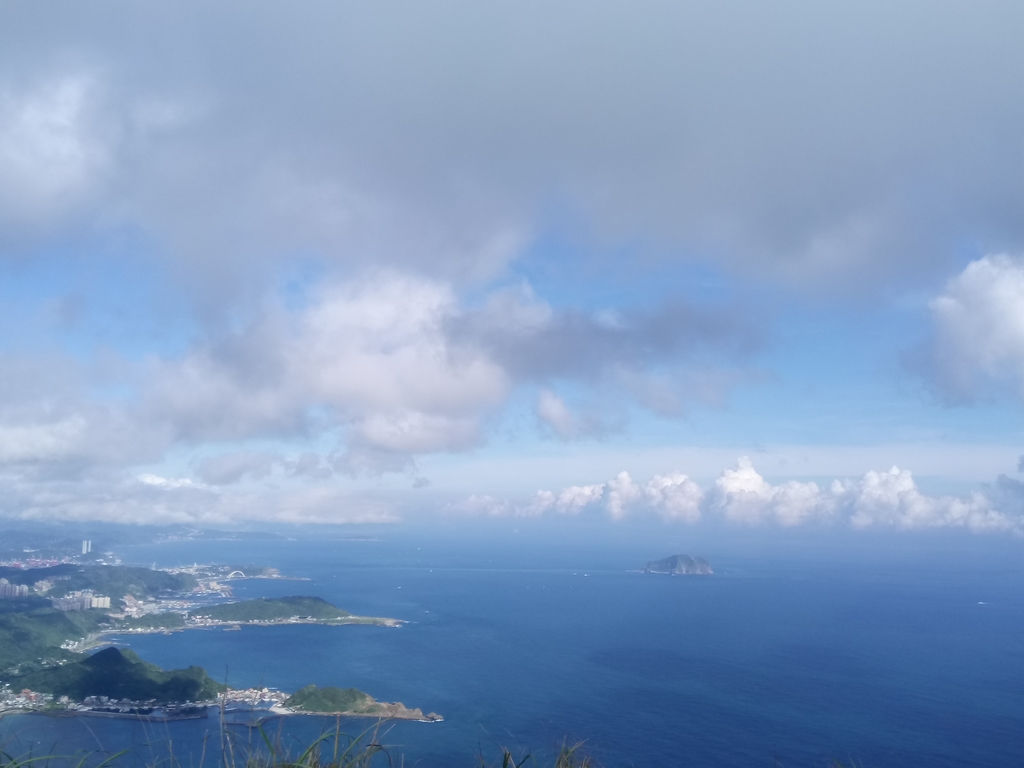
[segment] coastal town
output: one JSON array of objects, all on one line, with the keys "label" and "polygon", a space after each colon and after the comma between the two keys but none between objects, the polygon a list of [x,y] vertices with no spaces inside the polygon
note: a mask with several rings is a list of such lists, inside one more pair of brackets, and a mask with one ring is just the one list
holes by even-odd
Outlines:
[{"label": "coastal town", "polygon": [[115,700],[104,696],[87,696],[80,702],[73,701],[67,696],[55,697],[51,694],[28,690],[12,691],[8,685],[0,689],[0,715],[35,712],[40,713],[140,717],[156,720],[184,719],[205,716],[207,707],[218,702],[187,702],[158,705],[156,701],[134,701],[126,699]]},{"label": "coastal town", "polygon": [[216,699],[201,701],[188,701],[172,704],[161,704],[154,700],[113,699],[106,696],[88,696],[80,702],[73,701],[67,696],[60,696],[28,690],[14,691],[7,685],[0,688],[0,717],[5,714],[34,712],[56,714],[60,713],[109,716],[142,717],[152,720],[171,720],[204,717],[209,707],[218,707],[228,711],[250,711],[259,713],[294,714],[300,713],[284,707],[284,702],[289,698],[289,694],[270,688],[229,689],[219,694]]},{"label": "coastal town", "polygon": [[[150,633],[171,633],[188,629],[238,631],[244,626],[364,624],[397,628],[406,622],[393,618],[356,616],[318,597],[297,595],[274,598],[236,599],[232,582],[251,579],[307,581],[282,575],[277,569],[255,565],[197,564],[164,569],[124,565],[111,555],[93,556],[91,540],[82,541],[81,553],[54,561],[9,559],[0,565],[0,715],[30,712],[171,720],[205,717],[212,706],[248,719],[293,714],[337,714],[431,721],[441,718],[397,703],[378,702],[360,690],[307,687],[293,696],[272,688],[230,689],[209,677],[201,668],[165,671],[144,661],[124,645],[128,636]],[[27,641],[12,642],[17,637],[28,637]]]},{"label": "coastal town", "polygon": [[143,700],[117,699],[104,696],[88,696],[78,703],[67,696],[59,696],[27,690],[13,691],[6,685],[0,689],[0,717],[13,714],[38,713],[130,718],[151,721],[168,721],[206,718],[213,707],[225,717],[245,716],[245,723],[254,724],[274,716],[305,715],[343,715],[353,717],[412,720],[423,722],[441,722],[444,718],[436,713],[424,714],[419,708],[411,709],[400,703],[377,702],[361,692],[355,692],[359,707],[344,707],[345,711],[325,711],[303,707],[301,693],[293,695],[268,687],[224,690],[213,699],[170,703],[161,703],[154,699]]},{"label": "coastal town", "polygon": [[[267,579],[297,581],[308,581],[304,578],[284,576],[277,569],[263,566],[238,566],[195,564],[188,566],[153,569],[174,575],[184,575],[191,578],[193,587],[173,594],[132,595],[107,595],[96,589],[59,589],[72,578],[68,575],[54,575],[27,583],[13,583],[7,578],[0,577],[0,600],[33,597],[47,597],[52,608],[64,612],[103,609],[114,619],[136,619],[164,614],[187,615],[190,610],[233,599],[234,595],[230,582],[245,579]],[[0,561],[0,568],[13,569],[26,573],[51,570],[60,566],[88,565],[115,567],[121,566],[120,560],[112,555],[92,560],[84,560],[92,551],[92,541],[83,539],[81,557],[67,556],[56,558],[12,558]],[[197,617],[191,623],[196,626],[217,626],[216,622]],[[127,632],[148,632],[160,627],[124,627]]]}]

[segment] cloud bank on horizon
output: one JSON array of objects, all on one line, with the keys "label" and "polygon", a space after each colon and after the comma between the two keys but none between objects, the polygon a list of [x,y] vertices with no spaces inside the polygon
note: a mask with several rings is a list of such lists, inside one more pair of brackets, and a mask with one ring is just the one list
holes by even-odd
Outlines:
[{"label": "cloud bank on horizon", "polygon": [[909,471],[893,467],[886,471],[869,471],[856,480],[834,480],[824,489],[813,482],[788,481],[774,486],[758,473],[749,457],[740,457],[734,468],[725,469],[707,490],[681,472],[654,476],[645,484],[636,483],[625,470],[603,484],[566,487],[559,492],[539,491],[529,503],[520,505],[485,495],[474,495],[447,508],[450,514],[479,516],[532,518],[548,514],[579,515],[587,508],[602,509],[610,519],[618,521],[637,515],[655,515],[667,522],[698,523],[704,519],[717,517],[729,523],[746,526],[775,525],[784,527],[844,524],[854,529],[891,528],[904,530],[946,528],[961,528],[976,532],[1004,532],[1024,537],[1024,483],[1005,476],[998,477],[995,487],[963,497],[929,495],[921,492]]},{"label": "cloud bank on horizon", "polygon": [[[674,472],[637,485],[628,474],[508,503],[541,484],[509,470],[510,493],[440,483],[425,468],[472,458],[620,451],[624,467],[638,446],[834,446],[940,442],[967,453],[976,445],[1020,445],[1024,376],[1023,102],[1017,98],[1024,6],[1006,3],[865,2],[842,8],[811,2],[526,2],[498,8],[460,1],[385,7],[314,1],[297,8],[268,2],[186,2],[173,8],[114,1],[97,8],[36,3],[0,6],[0,516],[137,522],[375,522],[461,507],[518,514],[569,513],[601,507],[616,519],[646,508],[668,519],[796,522],[844,520],[852,524],[1018,531],[1011,466],[992,466],[993,487],[963,487],[964,479],[872,471],[854,461],[841,468],[852,479],[821,488],[796,474],[773,486],[744,464],[708,484]],[[952,495],[925,493],[916,484],[960,484]]]}]

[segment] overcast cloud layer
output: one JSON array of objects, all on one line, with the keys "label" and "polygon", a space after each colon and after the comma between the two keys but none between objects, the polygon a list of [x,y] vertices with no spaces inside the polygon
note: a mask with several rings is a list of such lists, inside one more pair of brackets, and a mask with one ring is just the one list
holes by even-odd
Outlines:
[{"label": "overcast cloud layer", "polygon": [[[960,429],[972,440],[1014,442],[1024,388],[1024,152],[1023,48],[1024,8],[1016,3],[575,3],[490,6],[459,2],[377,5],[317,2],[61,5],[41,2],[0,6],[0,512],[8,515],[130,521],[378,521],[492,502],[459,502],[453,488],[427,487],[423,457],[530,453],[538,444],[620,446],[624,456],[644,444],[757,445],[777,418],[812,432],[821,418],[801,407],[817,396],[851,434],[875,403],[853,413],[835,358],[859,376],[851,387],[878,399],[886,439],[924,441]],[[744,464],[707,489],[677,471],[638,485],[627,476],[541,495],[529,505],[494,501],[493,509],[574,512],[602,503],[614,519],[643,504],[672,520],[819,520],[1016,531],[1010,480],[980,495],[923,496],[908,473],[849,467],[851,479],[823,489],[796,477],[771,486]],[[955,414],[986,407],[1003,409],[980,426],[961,427]],[[383,477],[401,477],[402,488],[374,486]]]},{"label": "overcast cloud layer", "polygon": [[967,236],[994,249],[1020,245],[1022,102],[1015,95],[1024,57],[1017,40],[1024,10],[1014,3],[866,3],[834,7],[813,3],[528,3],[505,7],[460,3],[405,4],[387,9],[356,4],[308,3],[300,11],[273,3],[144,5],[121,3],[56,9],[44,2],[3,8],[0,188],[7,242],[131,223],[152,232],[189,276],[222,291],[260,260],[289,258],[296,248],[314,248],[342,264],[381,260],[466,278],[500,271],[555,205],[576,212],[592,236],[701,250],[733,267],[819,287],[841,280],[875,288],[889,278],[950,266],[957,238]]}]

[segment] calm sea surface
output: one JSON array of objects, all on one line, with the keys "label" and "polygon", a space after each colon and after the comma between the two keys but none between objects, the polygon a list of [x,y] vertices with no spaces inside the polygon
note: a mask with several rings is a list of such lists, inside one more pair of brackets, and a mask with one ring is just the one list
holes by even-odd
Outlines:
[{"label": "calm sea surface", "polygon": [[[238,597],[315,594],[355,613],[408,619],[404,628],[300,626],[190,632],[129,638],[132,649],[166,669],[198,664],[235,687],[269,685],[291,692],[308,683],[360,688],[381,700],[398,701],[446,716],[443,724],[399,723],[384,738],[409,766],[474,766],[480,754],[493,761],[505,745],[518,754],[548,755],[564,738],[586,740],[587,748],[604,766],[816,766],[834,757],[870,767],[1024,765],[1024,569],[1013,551],[993,563],[976,553],[961,559],[949,553],[900,552],[871,561],[803,553],[764,557],[718,554],[714,578],[681,578],[630,573],[645,560],[677,552],[676,546],[516,547],[497,541],[451,543],[410,537],[377,541],[185,542],[121,551],[126,562],[165,565],[193,562],[258,562],[313,581],[236,581]],[[20,716],[0,720],[0,735],[9,753],[114,750],[135,743],[134,763],[149,764],[171,744],[185,765],[199,765],[203,738],[212,734],[204,764],[217,764],[217,720],[155,724],[88,718]],[[334,723],[297,716],[267,726],[296,746]],[[343,724],[351,734],[369,723],[356,720]]]}]

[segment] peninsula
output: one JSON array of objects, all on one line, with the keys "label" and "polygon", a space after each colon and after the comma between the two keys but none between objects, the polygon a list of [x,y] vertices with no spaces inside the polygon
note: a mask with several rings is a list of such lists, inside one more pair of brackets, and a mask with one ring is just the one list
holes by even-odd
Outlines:
[{"label": "peninsula", "polygon": [[306,623],[337,625],[344,624],[368,624],[382,626],[401,626],[402,620],[379,617],[365,617],[355,616],[318,597],[300,596],[290,596],[279,598],[262,598],[190,609],[185,627],[216,625]]},{"label": "peninsula", "polygon": [[414,720],[426,722],[439,722],[444,718],[434,712],[425,715],[420,708],[409,708],[400,702],[394,703],[378,702],[367,694],[354,688],[343,689],[335,687],[319,688],[315,685],[309,685],[301,689],[284,701],[283,709],[292,714],[308,714],[367,717]]},{"label": "peninsula", "polygon": [[195,666],[182,670],[163,671],[160,667],[144,661],[132,651],[110,647],[78,661],[14,676],[6,681],[14,689],[35,691],[77,702],[102,697],[107,700],[169,704],[179,704],[214,700],[227,688],[209,677],[203,668]]},{"label": "peninsula", "polygon": [[686,554],[678,554],[656,561],[648,562],[642,570],[645,573],[653,573],[675,575],[710,575],[714,573],[709,563],[701,557],[692,557]]},{"label": "peninsula", "polygon": [[131,650],[110,647],[78,661],[10,677],[0,692],[0,716],[6,711],[37,711],[53,713],[116,716],[162,720],[202,717],[208,707],[222,703],[275,715],[331,715],[438,722],[444,719],[436,713],[424,714],[420,708],[410,708],[401,703],[379,702],[359,689],[307,686],[291,696],[267,689],[233,690],[215,681],[200,667],[166,671],[143,660]]},{"label": "peninsula", "polygon": [[[86,652],[108,643],[107,636],[210,628],[238,629],[243,625],[319,624],[331,626],[353,624],[399,627],[405,623],[398,619],[356,616],[316,596],[294,596],[232,601],[232,591],[217,580],[254,577],[225,566],[197,566],[166,571],[120,566],[62,563],[52,567],[0,569],[0,712],[39,711],[171,719],[201,716],[209,704],[229,701],[273,714],[323,714],[430,721],[442,718],[399,703],[379,702],[359,690],[308,686],[292,697],[277,691],[233,691],[211,679],[201,667],[165,671],[141,659],[131,650],[109,647],[87,656]],[[285,579],[274,570],[248,567],[259,578]]]}]

